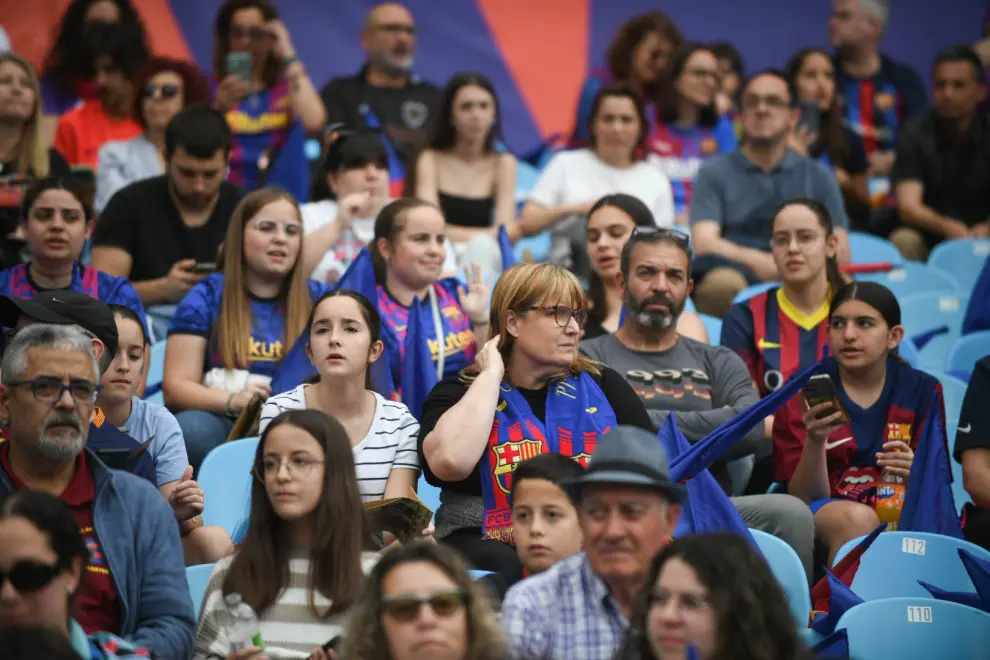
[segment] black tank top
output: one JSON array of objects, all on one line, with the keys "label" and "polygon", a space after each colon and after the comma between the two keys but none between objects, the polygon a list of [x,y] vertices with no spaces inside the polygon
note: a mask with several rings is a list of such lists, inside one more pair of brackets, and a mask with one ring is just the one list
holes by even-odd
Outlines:
[{"label": "black tank top", "polygon": [[494,197],[476,198],[469,198],[450,195],[439,192],[438,197],[439,205],[444,214],[447,224],[454,226],[470,228],[486,228],[493,226],[494,218],[495,201]]}]

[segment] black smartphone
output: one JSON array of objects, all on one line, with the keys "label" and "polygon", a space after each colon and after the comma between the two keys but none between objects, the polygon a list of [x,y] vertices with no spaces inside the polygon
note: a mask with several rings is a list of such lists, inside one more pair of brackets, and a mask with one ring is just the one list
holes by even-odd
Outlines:
[{"label": "black smartphone", "polygon": [[203,262],[201,263],[196,263],[193,268],[194,273],[199,274],[211,274],[217,271],[217,262]]},{"label": "black smartphone", "polygon": [[848,423],[850,420],[842,404],[834,383],[828,374],[816,374],[809,379],[802,389],[803,395],[810,408],[825,402],[832,402],[832,408],[819,415],[819,419],[830,416],[837,411],[843,413],[837,423]]},{"label": "black smartphone", "polygon": [[818,134],[821,127],[821,111],[817,103],[813,101],[802,101],[799,105],[800,111],[798,127],[803,127],[808,134]]}]

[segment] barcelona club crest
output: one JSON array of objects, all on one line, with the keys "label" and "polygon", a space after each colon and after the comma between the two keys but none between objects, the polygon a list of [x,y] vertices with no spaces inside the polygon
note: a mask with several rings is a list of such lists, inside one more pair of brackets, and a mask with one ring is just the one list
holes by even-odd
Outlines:
[{"label": "barcelona club crest", "polygon": [[508,442],[492,447],[495,457],[494,477],[499,488],[508,495],[511,489],[511,474],[519,463],[542,453],[542,444],[535,440],[525,440],[517,442]]}]

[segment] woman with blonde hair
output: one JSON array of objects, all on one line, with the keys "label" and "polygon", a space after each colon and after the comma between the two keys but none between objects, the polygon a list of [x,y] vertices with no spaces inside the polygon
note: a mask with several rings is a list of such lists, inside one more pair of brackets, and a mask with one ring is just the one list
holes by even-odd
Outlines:
[{"label": "woman with blonde hair", "polygon": [[428,657],[434,660],[506,660],[508,654],[501,632],[484,588],[472,579],[457,554],[448,548],[425,541],[415,541],[384,554],[369,575],[362,595],[350,612],[350,622],[341,647],[342,660],[415,660]]},{"label": "woman with blonde hair", "polygon": [[25,189],[34,181],[48,177],[68,175],[71,170],[65,159],[53,148],[49,147],[42,130],[41,91],[38,78],[32,66],[27,60],[9,52],[0,54],[0,195],[5,200],[0,206],[0,235],[6,236],[18,230],[19,203]]},{"label": "woman with blonde hair", "polygon": [[328,287],[307,279],[303,268],[298,267],[303,241],[301,215],[296,201],[287,191],[265,187],[245,196],[234,210],[225,239],[222,272],[210,275],[193,287],[178,306],[169,329],[163,385],[164,398],[170,409],[182,411],[175,415],[183,431],[190,463],[196,470],[209,451],[227,437],[237,416],[257,395],[264,399],[271,395],[269,383],[286,349],[305,329],[313,304]]},{"label": "woman with blonde hair", "polygon": [[514,548],[507,476],[517,461],[544,453],[562,453],[583,462],[592,454],[597,438],[618,423],[656,431],[641,401],[619,373],[578,354],[577,347],[589,311],[579,280],[565,268],[549,264],[522,264],[505,271],[497,283],[492,296],[489,339],[471,366],[436,385],[423,406],[419,441],[420,463],[428,482],[443,489],[436,519],[438,539],[458,549],[477,569],[496,570],[511,567],[518,561]]}]

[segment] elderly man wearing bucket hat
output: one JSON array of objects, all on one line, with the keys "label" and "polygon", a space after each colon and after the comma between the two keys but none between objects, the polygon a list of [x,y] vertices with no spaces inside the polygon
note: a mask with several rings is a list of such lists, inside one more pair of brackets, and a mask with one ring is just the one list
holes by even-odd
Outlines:
[{"label": "elderly man wearing bucket hat", "polygon": [[577,507],[586,550],[562,561],[549,570],[518,583],[507,594],[502,609],[502,625],[515,657],[563,660],[607,660],[612,657],[628,625],[628,617],[648,575],[651,560],[665,546],[675,529],[686,493],[683,487],[670,481],[666,453],[655,435],[636,427],[618,426],[602,437],[584,475],[561,484]]}]

